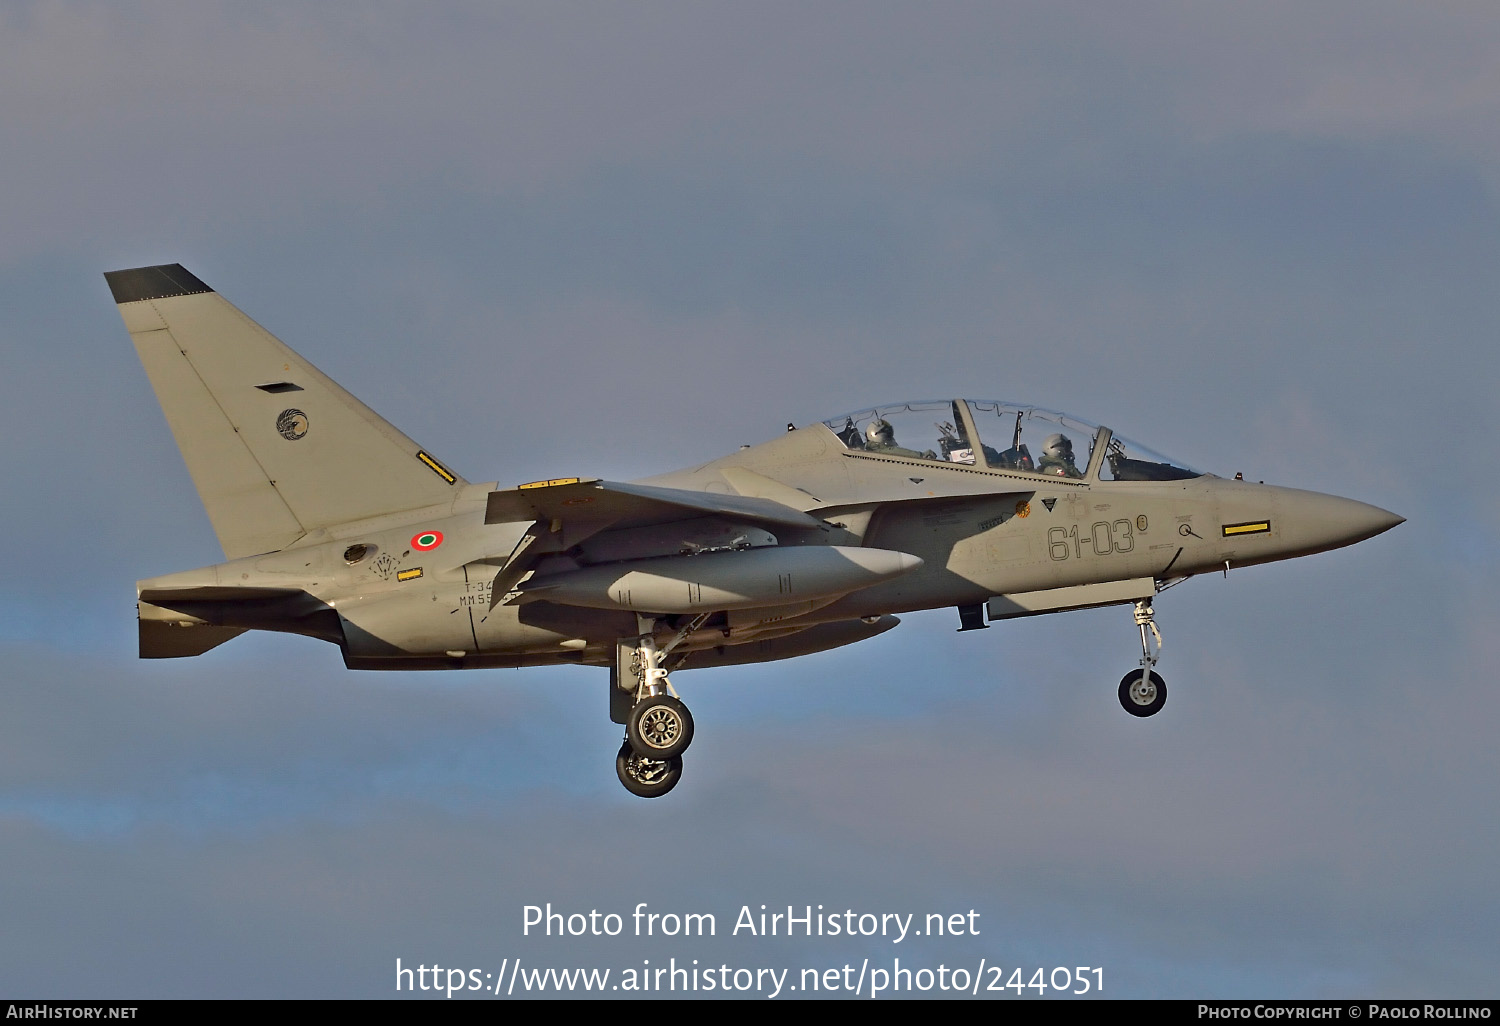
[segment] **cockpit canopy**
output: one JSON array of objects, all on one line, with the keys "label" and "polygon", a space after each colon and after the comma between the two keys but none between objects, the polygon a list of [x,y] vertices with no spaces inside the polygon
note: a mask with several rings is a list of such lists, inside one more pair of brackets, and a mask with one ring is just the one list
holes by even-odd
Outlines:
[{"label": "cockpit canopy", "polygon": [[[869,455],[963,464],[989,470],[1032,474],[1080,480],[1094,472],[1103,481],[1166,481],[1199,477],[1203,473],[1114,434],[1111,430],[1053,410],[999,401],[954,399],[894,403],[839,416],[823,422],[849,450]],[[1096,466],[1095,451],[1104,453]]]}]

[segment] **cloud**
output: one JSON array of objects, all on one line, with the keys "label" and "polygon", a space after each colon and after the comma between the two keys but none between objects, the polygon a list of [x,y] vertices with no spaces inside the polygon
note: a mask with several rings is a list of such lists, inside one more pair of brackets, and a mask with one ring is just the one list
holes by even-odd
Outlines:
[{"label": "cloud", "polygon": [[412,188],[531,198],[607,167],[658,167],[664,162],[701,174],[739,165],[776,178],[816,171],[858,192],[872,183],[931,177],[1001,185],[1034,177],[1108,178],[1123,154],[1174,160],[1202,141],[1285,135],[1314,140],[1403,140],[1434,145],[1480,172],[1494,163],[1481,129],[1493,115],[1497,31],[1484,10],[1456,4],[1440,18],[1394,6],[1265,7],[1228,11],[1171,3],[1102,10],[1095,7],[952,4],[921,12],[898,5],[665,5],[645,6],[452,4],[420,11],[398,4],[260,5],[151,3],[125,13],[105,4],[53,2],[10,8],[0,43],[0,89],[25,100],[0,113],[12,187],[29,202],[10,205],[3,223],[10,254],[57,239],[59,227],[108,242],[107,223],[142,237],[209,239],[227,229],[337,209],[396,209]]}]

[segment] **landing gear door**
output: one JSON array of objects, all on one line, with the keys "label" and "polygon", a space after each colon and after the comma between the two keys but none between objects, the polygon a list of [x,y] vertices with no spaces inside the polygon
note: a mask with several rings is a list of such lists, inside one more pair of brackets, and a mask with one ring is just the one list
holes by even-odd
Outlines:
[{"label": "landing gear door", "polygon": [[629,637],[616,639],[615,657],[610,669],[610,691],[609,704],[611,721],[618,724],[625,724],[641,683],[641,667],[638,651],[638,638]]}]

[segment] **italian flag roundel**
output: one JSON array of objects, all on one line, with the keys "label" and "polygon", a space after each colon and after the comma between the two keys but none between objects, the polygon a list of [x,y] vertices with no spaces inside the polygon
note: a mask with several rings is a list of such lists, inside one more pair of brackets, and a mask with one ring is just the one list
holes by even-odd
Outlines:
[{"label": "italian flag roundel", "polygon": [[443,541],[443,533],[436,531],[423,531],[413,536],[410,543],[413,548],[419,551],[430,551],[441,545]]}]

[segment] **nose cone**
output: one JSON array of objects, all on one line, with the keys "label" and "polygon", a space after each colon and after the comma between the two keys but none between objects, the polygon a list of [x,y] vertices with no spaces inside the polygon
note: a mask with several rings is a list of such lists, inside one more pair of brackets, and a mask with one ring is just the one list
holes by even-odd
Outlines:
[{"label": "nose cone", "polygon": [[1381,508],[1358,501],[1325,494],[1286,489],[1278,495],[1282,544],[1298,555],[1323,551],[1353,544],[1378,535],[1404,522],[1404,518]]}]

